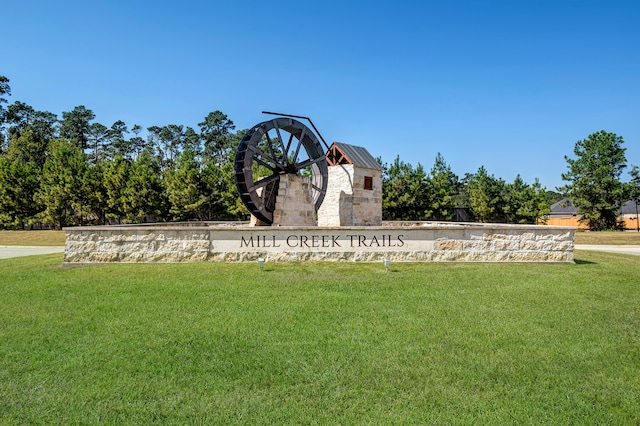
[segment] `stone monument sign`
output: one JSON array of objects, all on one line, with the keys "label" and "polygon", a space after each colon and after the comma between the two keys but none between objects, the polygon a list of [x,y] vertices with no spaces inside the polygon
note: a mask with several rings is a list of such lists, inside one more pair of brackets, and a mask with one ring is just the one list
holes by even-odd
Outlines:
[{"label": "stone monument sign", "polygon": [[[220,262],[277,261],[349,261],[426,262],[573,262],[574,228],[554,226],[425,222],[382,222],[382,169],[373,156],[364,148],[337,142],[328,146],[311,121],[305,117],[284,115],[258,124],[249,130],[239,144],[234,163],[236,185],[241,199],[252,215],[251,224],[213,222],[167,223],[66,228],[65,264],[117,262],[188,262],[203,261]],[[314,132],[295,118],[307,119],[322,141],[322,146]]]}]

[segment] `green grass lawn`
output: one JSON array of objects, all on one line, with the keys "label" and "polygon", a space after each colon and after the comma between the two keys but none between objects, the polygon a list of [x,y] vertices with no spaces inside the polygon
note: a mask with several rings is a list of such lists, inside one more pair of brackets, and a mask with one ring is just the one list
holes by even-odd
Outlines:
[{"label": "green grass lawn", "polygon": [[14,231],[0,230],[0,246],[4,245],[11,246],[65,246],[65,232],[60,230],[45,230],[23,231]]},{"label": "green grass lawn", "polygon": [[172,264],[63,267],[61,254],[0,260],[0,424],[188,423],[211,424],[634,424],[640,423],[640,267],[638,257],[577,251],[577,264],[394,264],[387,274],[381,264],[323,263],[268,264],[262,274],[254,264]]},{"label": "green grass lawn", "polygon": [[593,232],[577,231],[574,235],[575,244],[615,245],[640,245],[640,233],[636,232],[617,232],[611,231]]}]

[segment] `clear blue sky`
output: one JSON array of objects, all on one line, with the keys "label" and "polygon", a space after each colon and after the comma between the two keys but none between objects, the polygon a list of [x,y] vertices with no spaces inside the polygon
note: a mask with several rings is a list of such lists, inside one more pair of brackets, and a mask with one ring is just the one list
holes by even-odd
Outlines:
[{"label": "clear blue sky", "polygon": [[430,169],[439,151],[459,177],[484,165],[491,174],[511,182],[518,173],[529,184],[537,177],[549,190],[563,184],[560,175],[568,169],[563,155],[572,155],[574,143],[602,129],[624,137],[628,163],[640,166],[640,1],[539,0],[533,1],[266,1],[138,1],[134,0],[66,1],[22,0],[1,4],[0,74],[10,78],[11,98],[59,115],[81,104],[95,112],[97,121],[109,126],[116,120],[145,127],[175,123],[195,127],[210,111],[221,110],[242,130],[266,119],[261,110],[310,116],[328,142],[339,141],[364,147],[388,163],[398,155],[404,161]]}]

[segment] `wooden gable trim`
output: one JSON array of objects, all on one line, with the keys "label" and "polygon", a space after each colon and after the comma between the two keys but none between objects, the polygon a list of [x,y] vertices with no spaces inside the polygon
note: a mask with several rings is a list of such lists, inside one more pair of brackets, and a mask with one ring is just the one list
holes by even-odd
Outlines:
[{"label": "wooden gable trim", "polygon": [[349,164],[354,164],[352,160],[334,143],[329,149],[326,155],[327,162],[329,166],[333,166]]}]

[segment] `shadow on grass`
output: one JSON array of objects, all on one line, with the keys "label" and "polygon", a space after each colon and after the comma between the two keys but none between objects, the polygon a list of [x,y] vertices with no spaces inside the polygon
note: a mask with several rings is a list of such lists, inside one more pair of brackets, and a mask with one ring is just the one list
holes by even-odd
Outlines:
[{"label": "shadow on grass", "polygon": [[596,264],[596,262],[588,261],[586,260],[574,259],[574,263],[577,265],[589,265]]}]

